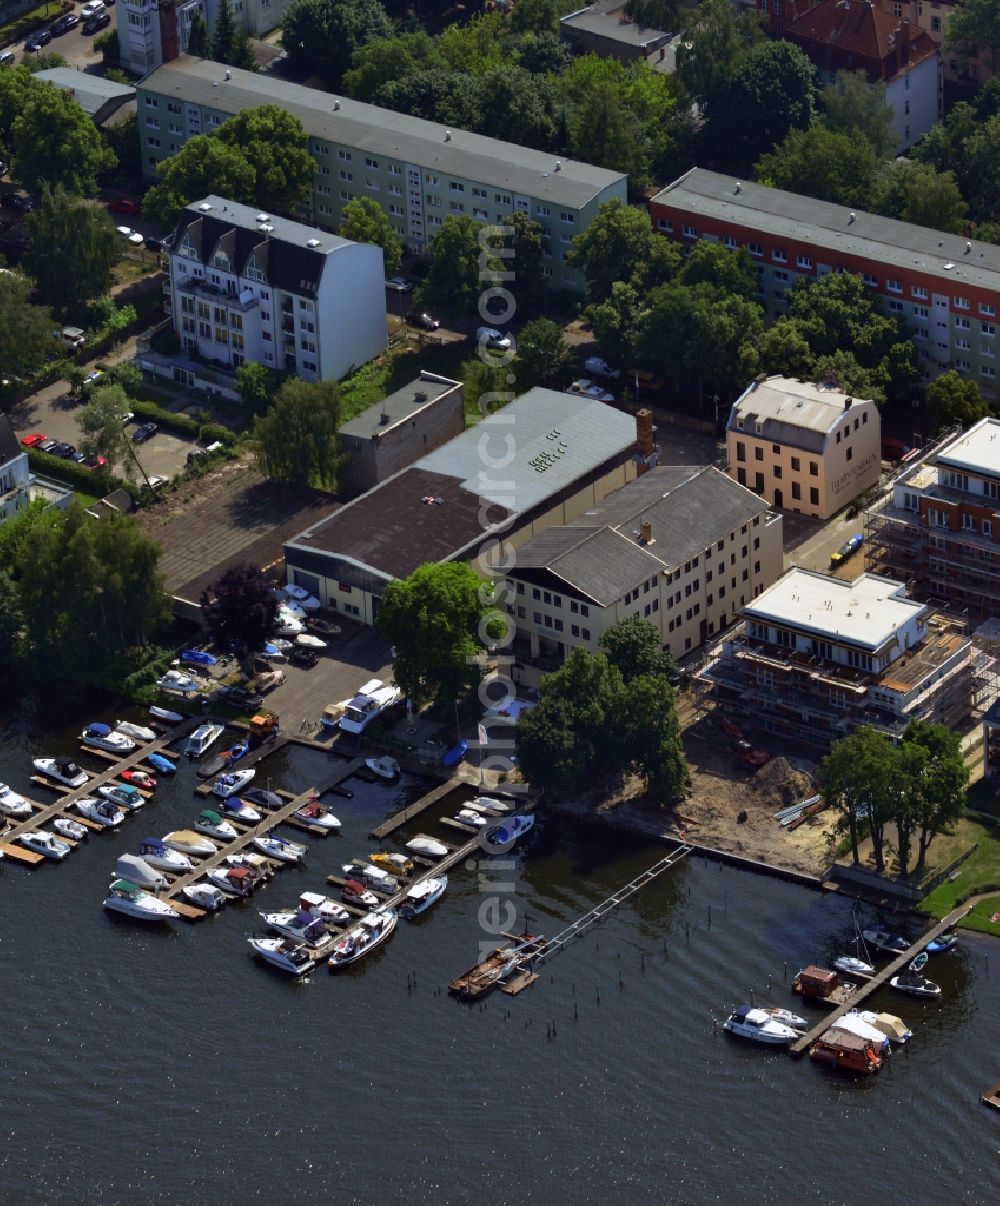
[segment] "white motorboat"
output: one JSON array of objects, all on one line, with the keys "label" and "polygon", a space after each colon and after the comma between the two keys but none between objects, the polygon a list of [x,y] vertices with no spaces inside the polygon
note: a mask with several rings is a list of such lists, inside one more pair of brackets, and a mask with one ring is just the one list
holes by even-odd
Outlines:
[{"label": "white motorboat", "polygon": [[328,962],[330,967],[335,969],[349,965],[361,958],[390,936],[396,927],[398,920],[398,915],[395,910],[381,909],[368,914],[363,918],[336,943]]},{"label": "white motorboat", "polygon": [[315,968],[315,963],[305,946],[285,938],[249,938],[248,942],[254,953],[273,966],[292,975],[300,976]]},{"label": "white motorboat", "polygon": [[266,856],[284,862],[301,862],[308,850],[308,846],[303,844],[290,841],[272,833],[253,837],[252,844]]},{"label": "white motorboat", "polygon": [[515,806],[512,802],[484,796],[479,796],[468,803],[465,807],[489,815],[506,814],[512,812]]},{"label": "white motorboat", "polygon": [[172,724],[179,723],[184,720],[184,716],[176,712],[155,705],[148,707],[148,713],[156,719]]},{"label": "white motorboat", "polygon": [[326,807],[317,800],[311,800],[293,814],[296,819],[329,830],[340,829],[341,821]]},{"label": "white motorboat", "polygon": [[263,819],[263,813],[252,807],[239,797],[232,796],[221,799],[218,809],[224,819],[231,819],[250,824],[255,824]]},{"label": "white motorboat", "polygon": [[143,806],[145,800],[137,788],[129,784],[114,783],[97,787],[98,794],[105,799],[109,800],[127,812],[135,811]]},{"label": "white motorboat", "polygon": [[33,767],[44,777],[72,788],[78,788],[82,786],[88,781],[90,776],[71,759],[62,757],[54,758],[45,757],[33,759]]},{"label": "white motorboat", "polygon": [[121,732],[114,730],[108,725],[101,723],[94,723],[85,728],[80,736],[81,743],[88,747],[102,750],[119,755],[124,756],[136,749],[136,742],[132,738]]},{"label": "white motorboat", "polygon": [[462,808],[452,819],[456,822],[470,828],[477,829],[487,824],[488,818],[476,811],[468,808]]},{"label": "white motorboat", "polygon": [[400,689],[394,685],[386,685],[379,679],[372,679],[362,685],[357,694],[344,704],[344,710],[339,722],[340,730],[350,734],[360,734],[375,719],[401,698]]},{"label": "white motorboat", "polygon": [[379,900],[375,893],[366,888],[364,884],[354,879],[348,879],[342,887],[342,899],[353,906],[371,910],[378,908]]},{"label": "white motorboat", "polygon": [[72,847],[66,842],[47,830],[41,829],[25,832],[19,835],[17,839],[20,844],[26,848],[47,858],[61,861],[71,853]]},{"label": "white motorboat", "polygon": [[283,936],[305,944],[310,947],[320,946],[328,940],[329,932],[324,921],[306,910],[281,910],[273,912],[260,912],[259,916],[271,930]]},{"label": "white motorboat", "polygon": [[833,963],[834,968],[847,974],[865,977],[872,977],[875,973],[874,967],[859,958],[852,956],[839,956]]},{"label": "white motorboat", "polygon": [[137,741],[147,742],[155,740],[157,735],[154,729],[148,727],[139,725],[132,722],[116,720],[114,726],[116,730]]},{"label": "white motorboat", "polygon": [[204,724],[199,726],[191,733],[185,745],[184,751],[190,758],[197,758],[204,754],[210,747],[224,732],[223,726],[215,724]]},{"label": "white motorboat", "polygon": [[447,878],[443,876],[424,879],[410,887],[401,905],[400,911],[403,917],[411,919],[426,911],[443,895],[447,888]]},{"label": "white motorboat", "polygon": [[305,589],[294,584],[287,584],[279,593],[285,600],[296,605],[305,611],[315,611],[321,608],[321,601]]},{"label": "white motorboat", "polygon": [[406,849],[423,856],[434,858],[441,858],[448,854],[448,847],[443,843],[424,834],[420,834],[405,843]]},{"label": "white motorboat", "polygon": [[167,692],[186,696],[199,693],[201,689],[200,683],[190,675],[177,670],[169,670],[155,684],[161,689]]},{"label": "white motorboat", "polygon": [[226,842],[235,840],[238,835],[237,830],[227,821],[223,820],[219,813],[210,809],[205,809],[199,815],[194,825],[196,831],[214,839]]},{"label": "white motorboat", "polygon": [[115,878],[128,881],[137,885],[147,891],[160,889],[168,886],[168,881],[161,871],[154,868],[140,856],[128,854],[118,856],[115,869]]},{"label": "white motorboat", "polygon": [[327,648],[327,642],[316,636],[307,632],[296,634],[294,639],[296,645],[316,650]]},{"label": "white motorboat", "polygon": [[338,902],[319,893],[303,892],[300,896],[300,910],[307,911],[328,925],[341,925],[351,921],[352,914]]},{"label": "white motorboat", "polygon": [[171,906],[127,879],[117,879],[110,886],[109,894],[103,902],[104,908],[136,919],[155,922],[164,922],[176,919],[177,915]]},{"label": "white motorboat", "polygon": [[194,865],[189,857],[178,850],[172,848],[163,839],[155,837],[146,837],[140,844],[139,855],[146,863],[155,868],[172,872],[176,874],[182,874],[193,869]]},{"label": "white motorboat", "polygon": [[275,622],[274,635],[281,637],[295,637],[305,632],[304,622],[283,608],[279,608]]},{"label": "white motorboat", "polygon": [[797,1032],[791,1027],[772,1018],[766,1010],[744,1005],[733,1011],[724,1024],[724,1030],[735,1035],[768,1045],[786,1045],[799,1037]]},{"label": "white motorboat", "polygon": [[908,1028],[900,1017],[886,1013],[877,1013],[873,1011],[854,1010],[849,1012],[855,1014],[863,1021],[876,1028],[889,1038],[890,1042],[903,1044],[913,1037],[913,1032]]},{"label": "white motorboat", "polygon": [[400,768],[398,763],[394,758],[387,756],[366,758],[365,765],[367,769],[378,777],[388,781],[394,781],[400,777]]},{"label": "white motorboat", "polygon": [[801,1032],[809,1029],[809,1022],[804,1018],[786,1009],[777,1007],[764,1007],[764,1011],[774,1020]]},{"label": "white motorboat", "polygon": [[22,796],[12,790],[8,785],[0,783],[0,813],[16,817],[26,817],[31,815],[32,807]]},{"label": "white motorboat", "polygon": [[207,872],[207,877],[211,883],[226,894],[245,899],[251,895],[260,880],[248,866],[242,865],[234,866],[224,864],[213,868]]},{"label": "white motorboat", "polygon": [[374,889],[387,895],[391,895],[398,891],[400,886],[398,880],[383,869],[373,865],[362,863],[349,863],[343,865],[342,869],[346,878],[357,880]]},{"label": "white motorboat", "polygon": [[255,772],[252,768],[223,773],[218,776],[212,786],[212,793],[221,798],[236,795],[254,778]]},{"label": "white motorboat", "polygon": [[190,904],[209,912],[215,912],[222,908],[226,902],[226,896],[219,888],[212,884],[203,882],[197,882],[181,888],[181,894]]},{"label": "white motorboat", "polygon": [[866,1021],[856,1011],[849,1011],[832,1023],[830,1030],[839,1030],[856,1035],[873,1043],[876,1047],[888,1051],[890,1047],[889,1037],[878,1028]]},{"label": "white motorboat", "polygon": [[191,830],[180,830],[170,832],[164,836],[163,840],[166,845],[183,854],[201,857],[208,857],[218,852],[218,846],[208,838]]},{"label": "white motorboat", "polygon": [[86,839],[89,832],[86,827],[78,822],[66,817],[55,817],[52,822],[52,826],[60,836],[75,841],[81,841]]},{"label": "white motorboat", "polygon": [[525,813],[511,816],[505,820],[485,830],[487,841],[497,847],[508,848],[533,828],[534,821],[534,813]]},{"label": "white motorboat", "polygon": [[891,987],[900,992],[923,998],[936,998],[942,996],[942,990],[936,983],[925,978],[918,972],[908,971],[892,977],[889,982]]},{"label": "white motorboat", "polygon": [[113,801],[101,798],[85,797],[75,802],[74,806],[81,815],[97,824],[107,827],[113,827],[121,824],[125,818],[125,812]]}]

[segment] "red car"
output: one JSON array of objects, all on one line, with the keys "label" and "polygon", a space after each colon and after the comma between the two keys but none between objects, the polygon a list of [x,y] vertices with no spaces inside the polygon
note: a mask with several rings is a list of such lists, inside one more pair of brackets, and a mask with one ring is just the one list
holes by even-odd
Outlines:
[{"label": "red car", "polygon": [[130,215],[138,215],[141,211],[141,207],[139,203],[127,198],[118,198],[108,202],[106,208],[111,212]]},{"label": "red car", "polygon": [[97,455],[93,455],[85,458],[83,462],[84,466],[92,470],[105,469],[108,463],[104,457]]},{"label": "red car", "polygon": [[22,446],[29,448],[34,447],[49,438],[43,433],[33,433],[26,436],[21,440]]}]

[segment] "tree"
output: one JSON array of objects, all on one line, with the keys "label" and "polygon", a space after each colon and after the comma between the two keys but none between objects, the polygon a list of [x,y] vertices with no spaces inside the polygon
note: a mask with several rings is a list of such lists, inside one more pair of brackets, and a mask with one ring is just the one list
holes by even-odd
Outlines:
[{"label": "tree", "polygon": [[136,461],[125,425],[125,416],[129,411],[129,399],[120,385],[107,385],[93,390],[88,401],[79,415],[79,426],[83,434],[82,449],[86,454],[103,456],[107,461],[110,470],[131,478],[134,474]]},{"label": "tree", "polygon": [[192,15],[188,33],[187,52],[191,56],[210,60],[213,56],[211,36],[207,22],[201,12],[196,9]]},{"label": "tree", "polygon": [[11,667],[15,661],[20,650],[22,630],[24,626],[24,619],[20,603],[20,596],[16,585],[8,570],[0,568],[0,666]]},{"label": "tree", "polygon": [[[316,168],[315,160],[309,151],[308,138],[299,119],[278,105],[267,104],[243,110],[226,121],[212,133],[219,142],[237,152],[243,157],[253,172],[253,199],[250,203],[264,210],[287,215],[310,195]],[[215,195],[230,196],[214,188]]]},{"label": "tree", "polygon": [[484,285],[480,275],[480,232],[487,229],[467,215],[447,217],[431,241],[429,248],[431,263],[424,281],[418,291],[418,304],[432,311],[438,310],[448,315],[473,314]]},{"label": "tree", "polygon": [[210,134],[195,135],[186,142],[179,152],[158,165],[158,182],[148,192],[143,202],[143,216],[165,230],[173,228],[182,209],[194,200],[210,195],[218,195],[246,204],[254,204],[255,172],[243,154]]},{"label": "tree", "polygon": [[884,164],[875,181],[872,206],[878,213],[916,225],[959,234],[964,228],[968,207],[959,189],[954,173],[950,170],[940,172],[930,165],[909,159],[898,159]]},{"label": "tree", "polygon": [[389,38],[393,33],[391,21],[378,0],[291,0],[283,21],[282,43],[294,71],[320,76],[329,88],[339,88],[343,76],[350,66],[355,51],[376,38]]},{"label": "tree", "polygon": [[588,299],[599,303],[610,296],[614,282],[631,280],[640,273],[652,251],[655,240],[664,241],[652,229],[648,214],[627,204],[618,197],[601,205],[586,231],[574,238],[572,248],[565,259],[568,264],[582,273],[586,280]]},{"label": "tree", "polygon": [[253,432],[258,464],[262,472],[297,488],[314,487],[331,490],[336,488],[338,472],[343,460],[339,452],[337,435],[340,419],[339,389],[335,381],[310,382],[295,377],[287,379],[278,390],[273,404],[265,415],[255,419]]},{"label": "tree", "polygon": [[942,374],[927,386],[925,408],[928,421],[933,431],[959,424],[965,429],[990,412],[975,381],[963,377],[954,368]]},{"label": "tree", "polygon": [[343,209],[343,217],[339,233],[342,237],[356,242],[374,244],[382,249],[386,277],[391,277],[397,270],[402,260],[402,243],[381,206],[371,197],[361,197],[347,203]]},{"label": "tree", "polygon": [[256,70],[256,62],[248,40],[245,28],[234,20],[229,0],[223,0],[219,6],[212,43],[212,58],[216,61],[247,70]]},{"label": "tree", "polygon": [[619,670],[627,687],[637,678],[655,676],[666,677],[675,667],[670,653],[663,650],[660,632],[655,625],[638,617],[626,617],[610,627],[602,634],[599,644],[611,664]]},{"label": "tree", "polygon": [[862,367],[871,368],[883,361],[893,344],[909,341],[904,323],[899,319],[882,314],[876,297],[867,290],[860,276],[848,273],[831,273],[815,280],[798,282],[789,293],[788,317],[797,320],[799,330],[808,340],[814,355],[832,355],[838,352],[853,353]]},{"label": "tree", "polygon": [[619,94],[611,84],[602,81],[592,89],[571,118],[569,126],[572,152],[576,158],[590,162],[597,166],[623,172],[632,177],[642,177],[644,173],[642,131],[636,118],[623,104]]},{"label": "tree", "polygon": [[27,278],[16,272],[0,273],[0,378],[13,379],[30,377],[54,350],[56,346],[53,336],[53,319],[49,308],[31,304],[29,300],[31,285]]},{"label": "tree", "polygon": [[911,721],[903,735],[902,750],[915,747],[924,755],[918,764],[919,773],[910,775],[906,784],[905,805],[914,826],[919,830],[917,870],[923,870],[928,848],[934,836],[947,830],[964,813],[966,788],[969,780],[969,770],[962,755],[960,734],[943,725],[922,721]]},{"label": "tree", "polygon": [[1000,176],[1000,116],[994,116],[976,129],[962,143],[956,174],[972,215],[978,221],[1000,219],[1000,197],[994,183]]},{"label": "tree", "polygon": [[640,675],[633,679],[624,695],[624,723],[626,734],[626,751],[630,767],[644,778],[647,796],[653,803],[664,806],[677,802],[682,796],[688,773],[674,701],[674,691],[662,673]]},{"label": "tree", "polygon": [[561,4],[554,0],[519,0],[511,15],[510,26],[516,34],[535,33],[557,33],[559,29],[559,20],[561,13]]},{"label": "tree", "polygon": [[760,371],[798,380],[810,380],[814,364],[814,358],[808,340],[795,321],[783,316],[762,333],[757,346]]},{"label": "tree", "polygon": [[872,840],[876,869],[880,875],[884,870],[884,827],[898,812],[900,767],[896,748],[888,734],[863,726],[834,744],[819,766],[819,785],[824,798],[842,813],[839,825],[849,834],[854,862],[860,862],[859,844],[862,828],[866,827]]},{"label": "tree", "polygon": [[679,0],[627,0],[625,7],[626,14],[634,22],[651,30],[658,30],[664,32],[674,32],[677,28],[682,6]]},{"label": "tree", "polygon": [[604,301],[588,308],[586,312],[598,351],[602,357],[609,365],[627,367],[631,365],[634,359],[636,343],[640,328],[641,310],[638,293],[632,285],[616,281],[612,286],[610,296]]},{"label": "tree", "polygon": [[572,374],[574,363],[574,354],[564,340],[562,329],[558,323],[540,317],[527,323],[519,334],[517,344],[517,357],[514,364],[519,389],[523,391],[539,385],[558,387],[567,383]]},{"label": "tree", "polygon": [[258,566],[243,562],[227,570],[219,580],[202,594],[200,601],[204,623],[215,644],[224,650],[234,646],[239,650],[245,673],[251,674],[254,655],[274,633],[277,618],[278,602],[270,583]]},{"label": "tree", "polygon": [[394,650],[393,670],[396,683],[415,704],[438,699],[449,704],[475,688],[482,676],[478,655],[482,650],[481,625],[497,614],[491,600],[490,589],[465,562],[422,564],[406,578],[388,583],[375,620],[377,629]]},{"label": "tree", "polygon": [[992,0],[961,0],[949,15],[947,30],[947,46],[961,60],[967,60],[975,54],[978,48],[984,47],[988,50],[992,72],[995,76],[1000,66],[1000,10]]},{"label": "tree", "polygon": [[94,195],[98,175],[115,165],[114,153],[103,143],[99,132],[90,117],[69,93],[46,82],[35,81],[25,100],[24,107],[12,124],[9,146],[14,156],[13,177],[27,191],[37,193],[45,182],[52,187],[61,186],[69,193],[86,196]]},{"label": "tree", "polygon": [[679,274],[679,282],[687,286],[705,285],[723,295],[751,299],[758,289],[758,281],[751,258],[746,248],[732,250],[719,243],[699,241],[690,250],[684,259]]},{"label": "tree", "polygon": [[116,157],[118,171],[122,177],[137,184],[142,178],[141,148],[138,127],[138,118],[134,111],[104,130],[105,141]]},{"label": "tree", "polygon": [[817,199],[860,208],[868,208],[878,163],[875,154],[866,138],[828,129],[824,124],[815,123],[805,129],[793,129],[774,150],[761,156],[754,167],[755,178],[772,187],[791,190]]},{"label": "tree", "polygon": [[864,71],[838,71],[835,83],[826,86],[820,94],[819,100],[823,115],[822,122],[829,130],[854,138],[859,136],[865,139],[878,159],[888,158],[894,154],[897,146],[897,136],[893,129],[893,110],[885,101],[885,83],[872,84]]},{"label": "tree", "polygon": [[369,41],[354,51],[351,69],[346,72],[343,79],[344,91],[350,96],[373,104],[384,86],[429,69],[442,69],[445,63],[434,40],[423,29]]},{"label": "tree", "polygon": [[272,404],[281,385],[286,378],[287,374],[254,361],[246,361],[236,369],[235,382],[244,410],[245,417],[263,416]]},{"label": "tree", "polygon": [[24,266],[35,282],[43,301],[64,316],[82,314],[88,302],[109,292],[113,279],[113,269],[120,259],[122,242],[107,212],[68,194],[58,185],[53,191],[43,185],[40,203],[27,220],[29,244],[24,257]]},{"label": "tree", "polygon": [[706,151],[717,162],[736,172],[746,173],[761,155],[785,139],[792,129],[808,127],[813,118],[816,99],[816,70],[803,51],[789,41],[757,43],[749,49],[732,75],[719,81],[707,97],[705,104],[706,124],[702,135]]},{"label": "tree", "polygon": [[[518,313],[525,317],[539,313],[544,304],[546,286],[543,271],[545,232],[540,223],[522,211],[518,211],[503,218],[501,224],[510,228],[510,232],[503,236],[501,246],[510,252],[509,256],[500,256],[500,262],[504,269],[513,273],[515,277],[510,287],[515,295]],[[496,245],[491,239],[491,248]]]},{"label": "tree", "polygon": [[764,40],[763,16],[756,12],[739,11],[727,0],[704,0],[701,4],[689,10],[677,51],[677,74],[690,96],[702,106],[724,81],[732,77],[750,50]]}]

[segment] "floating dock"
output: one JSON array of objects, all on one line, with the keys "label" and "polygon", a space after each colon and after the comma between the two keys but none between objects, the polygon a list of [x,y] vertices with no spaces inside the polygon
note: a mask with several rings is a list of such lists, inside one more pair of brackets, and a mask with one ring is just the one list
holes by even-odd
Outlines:
[{"label": "floating dock", "polygon": [[963,905],[952,912],[943,920],[926,932],[904,952],[894,959],[881,971],[877,973],[851,993],[847,1001],[836,1008],[821,1022],[810,1030],[789,1048],[791,1055],[801,1056],[840,1018],[850,1010],[858,1008],[873,993],[906,967],[915,956],[925,949],[929,943],[954,926],[970,911],[971,905]]},{"label": "floating dock", "polygon": [[[407,807],[392,816],[372,830],[370,836],[378,840],[384,839],[409,822],[419,816],[434,804],[439,802],[457,788],[466,788],[468,800],[475,798],[478,789],[456,776],[450,778]],[[463,807],[467,800],[463,800],[456,807]]]}]

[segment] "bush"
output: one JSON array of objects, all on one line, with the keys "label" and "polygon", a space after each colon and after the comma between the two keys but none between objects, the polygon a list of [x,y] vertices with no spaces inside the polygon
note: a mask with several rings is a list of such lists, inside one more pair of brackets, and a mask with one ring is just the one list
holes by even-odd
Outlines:
[{"label": "bush", "polygon": [[58,480],[87,495],[103,496],[121,485],[121,481],[113,475],[92,470],[81,464],[29,448],[28,455],[30,468],[42,476]]},{"label": "bush", "polygon": [[201,425],[198,438],[206,446],[217,441],[222,443],[227,447],[233,447],[238,443],[240,438],[238,434],[218,424],[209,422]]},{"label": "bush", "polygon": [[154,422],[160,427],[192,439],[198,439],[200,427],[197,421],[185,414],[172,412],[155,403],[143,400],[130,399],[130,406],[137,418],[145,422],[150,421]]}]

